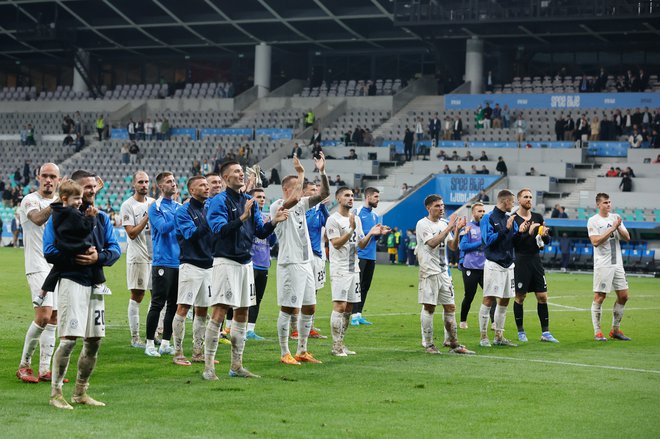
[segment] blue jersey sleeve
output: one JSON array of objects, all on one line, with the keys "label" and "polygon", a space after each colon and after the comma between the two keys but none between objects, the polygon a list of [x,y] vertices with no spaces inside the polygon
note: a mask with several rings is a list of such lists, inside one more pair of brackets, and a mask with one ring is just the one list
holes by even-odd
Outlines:
[{"label": "blue jersey sleeve", "polygon": [[177,235],[183,237],[183,239],[188,240],[195,235],[198,230],[197,226],[193,221],[188,210],[188,205],[182,205],[177,209],[175,217],[176,231]]},{"label": "blue jersey sleeve", "polygon": [[104,241],[101,249],[97,249],[99,257],[98,264],[105,266],[111,266],[121,257],[121,249],[114,233],[114,228],[108,215],[100,211],[97,220],[104,222]]}]

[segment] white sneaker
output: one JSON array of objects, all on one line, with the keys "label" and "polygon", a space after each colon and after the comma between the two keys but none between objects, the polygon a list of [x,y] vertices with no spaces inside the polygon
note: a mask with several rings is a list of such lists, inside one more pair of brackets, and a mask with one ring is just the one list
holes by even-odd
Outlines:
[{"label": "white sneaker", "polygon": [[175,351],[174,347],[171,345],[163,347],[162,343],[158,350],[158,353],[161,355],[174,355]]},{"label": "white sneaker", "polygon": [[467,322],[460,322],[459,327],[461,329],[468,329],[468,325]]},{"label": "white sneaker", "polygon": [[214,369],[205,369],[202,374],[202,378],[205,380],[211,381],[215,381],[219,379],[216,374]]},{"label": "white sneaker", "polygon": [[346,346],[342,346],[342,348],[343,352],[347,355],[356,355],[356,352],[348,349]]},{"label": "white sneaker", "polygon": [[491,347],[491,344],[488,338],[482,338],[480,341],[480,346],[483,347]]},{"label": "white sneaker", "polygon": [[155,347],[151,346],[145,348],[145,355],[152,357],[160,357],[161,355]]}]

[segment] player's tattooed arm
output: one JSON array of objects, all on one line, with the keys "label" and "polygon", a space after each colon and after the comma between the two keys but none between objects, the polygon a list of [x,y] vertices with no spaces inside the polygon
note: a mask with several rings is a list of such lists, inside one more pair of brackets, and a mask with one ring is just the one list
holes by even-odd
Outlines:
[{"label": "player's tattooed arm", "polygon": [[31,210],[27,215],[28,219],[38,226],[45,224],[48,220],[52,212],[51,205],[39,210]]},{"label": "player's tattooed arm", "polygon": [[297,174],[297,180],[293,189],[290,194],[288,198],[284,200],[282,207],[285,209],[289,209],[295,206],[299,202],[302,197],[303,193],[304,180],[305,174],[304,168],[301,163],[297,156],[293,156],[293,162],[294,168]]},{"label": "player's tattooed arm", "polygon": [[448,235],[452,232],[458,221],[458,216],[455,214],[451,214],[448,225],[444,230],[425,242],[426,245],[433,248],[437,247],[440,243],[444,241]]}]

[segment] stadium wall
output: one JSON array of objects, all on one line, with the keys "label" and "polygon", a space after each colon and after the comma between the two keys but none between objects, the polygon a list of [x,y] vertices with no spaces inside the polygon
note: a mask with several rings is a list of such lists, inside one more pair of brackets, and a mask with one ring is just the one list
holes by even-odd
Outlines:
[{"label": "stadium wall", "polygon": [[488,103],[492,105],[497,102],[500,106],[508,105],[510,109],[557,109],[576,110],[582,108],[592,108],[613,109],[645,107],[654,108],[660,107],[660,93],[598,93],[576,94],[552,94],[531,93],[527,94],[480,94],[474,95],[464,94],[448,95],[444,102],[446,110],[457,110],[468,109],[473,110]]}]

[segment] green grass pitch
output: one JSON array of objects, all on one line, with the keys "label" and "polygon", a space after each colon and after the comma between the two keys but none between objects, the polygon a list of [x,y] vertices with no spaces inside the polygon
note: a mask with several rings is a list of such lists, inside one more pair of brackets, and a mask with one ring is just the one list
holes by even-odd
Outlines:
[{"label": "green grass pitch", "polygon": [[[129,346],[124,258],[106,272],[113,294],[106,303],[107,336],[102,345],[97,368],[91,380],[90,395],[107,403],[105,408],[78,407],[72,412],[60,412],[48,405],[49,384],[26,385],[15,378],[25,332],[33,315],[23,269],[22,250],[0,249],[2,284],[0,291],[0,381],[2,438],[73,437],[147,438],[152,437],[354,437],[359,438],[482,437],[660,437],[660,318],[660,281],[647,278],[629,278],[631,295],[622,328],[634,341],[594,343],[589,310],[592,299],[590,275],[549,274],[551,332],[562,342],[558,346],[539,342],[540,331],[533,296],[526,303],[526,328],[531,342],[517,348],[479,348],[477,327],[478,293],[469,318],[469,330],[459,330],[460,341],[478,352],[476,356],[426,355],[420,345],[419,312],[417,301],[417,268],[378,265],[365,316],[374,322],[374,326],[349,327],[345,343],[359,354],[345,359],[330,356],[330,340],[310,340],[310,349],[324,365],[281,366],[276,332],[275,275],[273,268],[257,328],[267,341],[246,343],[245,365],[264,378],[257,380],[232,379],[227,376],[229,347],[221,344],[218,352],[220,381],[209,383],[201,379],[202,366],[181,367],[171,364],[171,357],[154,359]],[[328,284],[319,294],[316,325],[329,335],[330,293]],[[603,327],[609,329],[613,300],[610,296],[604,304]],[[507,335],[515,340],[515,324],[510,306],[507,321]],[[463,297],[460,276],[455,276],[458,303]],[[442,337],[442,318],[436,315],[436,336]],[[185,348],[190,353],[191,324],[189,320]],[[75,360],[68,371],[68,378],[75,378]],[[72,393],[71,383],[63,388],[67,399]],[[147,303],[140,309],[144,326]],[[77,360],[80,342],[72,357]]]}]

